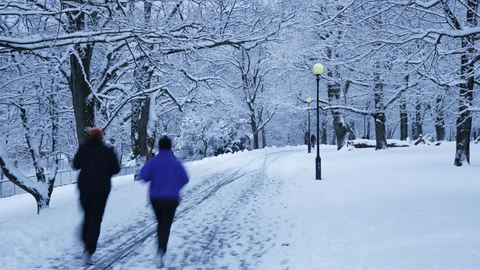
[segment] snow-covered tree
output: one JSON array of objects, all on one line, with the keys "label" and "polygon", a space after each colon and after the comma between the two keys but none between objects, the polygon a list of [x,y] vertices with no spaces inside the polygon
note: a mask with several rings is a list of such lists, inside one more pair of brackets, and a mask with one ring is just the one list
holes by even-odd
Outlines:
[{"label": "snow-covered tree", "polygon": [[[59,90],[58,85],[44,85],[45,81],[50,82],[48,73],[39,75],[33,81],[27,78],[28,71],[18,68],[17,72],[25,77],[25,81],[17,80],[9,83],[17,87],[18,91],[2,91],[3,98],[0,104],[0,109],[3,113],[8,110],[11,118],[6,119],[9,123],[4,122],[0,131],[2,138],[0,145],[0,167],[3,173],[8,179],[33,196],[37,203],[38,212],[43,209],[48,207],[53,189],[56,174],[58,169],[57,165],[61,154],[58,149],[62,141],[59,137],[60,115],[60,104],[61,95],[53,90]],[[28,177],[18,168],[23,168],[27,171],[33,171],[35,175],[34,181]],[[39,66],[31,68],[30,72],[35,72],[34,68],[41,69],[41,62]],[[8,143],[8,150],[4,145]]]}]

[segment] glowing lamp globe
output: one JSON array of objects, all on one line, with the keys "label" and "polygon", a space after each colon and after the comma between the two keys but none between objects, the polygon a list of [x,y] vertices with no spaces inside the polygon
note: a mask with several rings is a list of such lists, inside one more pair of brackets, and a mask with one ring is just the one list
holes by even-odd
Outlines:
[{"label": "glowing lamp globe", "polygon": [[313,73],[317,75],[321,75],[324,71],[324,68],[322,64],[317,63],[317,65],[316,63],[313,67]]}]

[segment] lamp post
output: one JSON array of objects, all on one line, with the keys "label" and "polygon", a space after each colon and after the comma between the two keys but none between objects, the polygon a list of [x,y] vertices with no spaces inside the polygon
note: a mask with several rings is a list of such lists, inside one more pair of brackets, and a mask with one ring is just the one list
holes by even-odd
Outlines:
[{"label": "lamp post", "polygon": [[313,66],[313,72],[316,76],[317,88],[317,109],[316,107],[317,115],[317,134],[316,138],[317,150],[317,155],[315,160],[316,168],[316,180],[321,180],[321,161],[320,154],[319,133],[319,85],[320,75],[323,73],[324,69],[323,65],[319,63],[318,63]]},{"label": "lamp post", "polygon": [[308,110],[308,134],[307,138],[308,142],[308,153],[311,153],[311,142],[310,135],[311,137],[310,130],[310,104],[312,100],[311,98],[307,98],[308,107],[307,112]]}]

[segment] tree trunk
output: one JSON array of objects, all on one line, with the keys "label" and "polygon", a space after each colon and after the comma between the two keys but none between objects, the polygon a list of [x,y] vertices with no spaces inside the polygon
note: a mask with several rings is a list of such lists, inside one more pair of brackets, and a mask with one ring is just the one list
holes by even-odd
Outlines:
[{"label": "tree trunk", "polygon": [[367,130],[366,139],[370,139],[371,137],[371,121],[368,121],[369,118],[367,118]]},{"label": "tree trunk", "polygon": [[421,134],[422,136],[423,132],[423,128],[422,121],[423,123],[421,108],[421,103],[419,99],[417,99],[417,102],[415,108],[415,124],[414,122],[415,128],[415,133],[413,137],[414,139],[418,139]]},{"label": "tree trunk", "polygon": [[[132,115],[131,120],[131,134],[132,150],[134,158],[140,157],[140,164],[145,163],[148,159],[149,154],[148,145],[151,145],[152,141],[148,134],[148,123],[150,115],[150,97],[147,96],[143,99],[139,100],[135,100],[131,102],[132,107],[131,112]],[[151,87],[151,82],[153,74],[153,70],[149,63],[146,54],[137,61],[138,64],[135,66],[134,77],[135,82],[134,84],[135,92],[142,92]],[[143,1],[144,7],[144,28],[150,28],[150,23],[152,2],[148,1]],[[139,52],[148,53],[141,49],[142,44],[138,44],[137,48]],[[150,50],[154,48],[151,45]]]},{"label": "tree trunk", "polygon": [[321,120],[322,133],[321,144],[326,145],[327,145],[327,112],[326,110],[323,114],[322,121]]},{"label": "tree trunk", "polygon": [[[475,46],[474,48],[475,38],[474,34],[463,38],[462,39],[462,48],[467,51],[461,56],[461,78],[467,82],[460,85],[459,100],[459,114],[456,122],[457,128],[456,151],[454,165],[457,166],[462,166],[466,160],[469,165],[470,161],[470,137],[472,125],[471,111],[467,109],[472,106],[473,100],[473,91],[475,79],[474,76],[474,63],[471,58],[475,55]],[[467,3],[469,9],[467,9],[467,26],[476,28],[477,24],[476,12],[480,3],[478,0],[468,0]]]},{"label": "tree trunk", "polygon": [[144,98],[146,99],[132,101],[131,122],[131,132],[132,152],[134,158],[140,157],[146,161],[148,154],[148,146],[147,142],[148,140],[147,127],[149,118],[150,102],[150,98]]},{"label": "tree trunk", "polygon": [[58,133],[58,113],[55,98],[52,94],[49,98],[49,106],[50,104],[49,112],[52,126],[51,133],[52,139],[51,150],[53,154],[57,149],[56,148],[58,141],[59,134]]},{"label": "tree trunk", "polygon": [[[70,70],[69,85],[72,95],[73,107],[76,125],[77,139],[79,144],[85,142],[88,137],[88,128],[94,127],[95,123],[94,104],[93,99],[90,95],[92,90],[89,83],[90,77],[90,69],[93,47],[91,44],[75,44],[73,48],[74,52],[70,54]],[[85,30],[85,13],[77,11],[72,12],[67,12],[68,22],[67,33],[73,33]],[[69,2],[65,2],[61,4],[65,9],[72,8],[73,4]],[[83,4],[79,1],[75,1],[79,4]]]},{"label": "tree trunk", "polygon": [[[344,116],[341,110],[336,109],[332,109],[331,111],[333,118],[333,124],[336,137],[337,150],[339,150],[347,144],[349,135],[349,130]],[[337,82],[329,82],[327,86],[328,96],[330,104],[339,103],[344,94],[349,89],[345,89],[342,93],[341,85]],[[327,73],[329,77],[340,79],[340,75],[334,66],[333,68],[329,69]],[[330,59],[333,53],[331,47],[327,47],[327,55]]]},{"label": "tree trunk", "polygon": [[263,108],[261,108],[258,114],[258,123],[262,126],[259,131],[261,134],[262,148],[264,148],[266,147],[266,143],[265,126],[263,124]]},{"label": "tree trunk", "polygon": [[[131,140],[132,154],[134,159],[137,165],[141,165],[147,163],[149,151],[147,141],[148,143],[147,130],[149,116],[150,102],[150,98],[146,98],[142,100],[133,100],[131,103]],[[135,173],[134,180],[136,181],[140,180],[139,171]]]},{"label": "tree trunk", "polygon": [[406,102],[405,98],[402,97],[400,101],[400,140],[404,141],[407,139],[408,135],[408,116],[406,106]]},{"label": "tree trunk", "polygon": [[351,122],[347,125],[348,133],[348,140],[356,140],[357,138],[357,132],[355,130],[355,122]]},{"label": "tree trunk", "polygon": [[386,127],[385,122],[386,124],[386,118],[384,113],[375,113],[373,115],[375,123],[376,146],[375,150],[385,149],[389,148],[388,147],[386,137]]},{"label": "tree trunk", "polygon": [[262,128],[261,133],[262,131],[262,148],[265,148],[266,146],[266,133],[265,128]]},{"label": "tree trunk", "polygon": [[436,113],[435,130],[436,128],[437,141],[441,141],[445,140],[445,115],[443,105],[443,95],[438,95],[436,99],[436,104],[435,109]]},{"label": "tree trunk", "polygon": [[375,83],[374,88],[374,95],[375,109],[376,111],[373,115],[375,123],[376,146],[376,150],[384,149],[388,148],[386,137],[386,119],[384,111],[385,110],[385,106],[383,102],[383,97],[384,93],[383,88],[383,84],[381,81],[380,74],[378,71],[380,67],[380,63],[376,63],[376,70],[374,73],[374,79]]},{"label": "tree trunk", "polygon": [[252,112],[250,121],[253,137],[253,149],[259,149],[259,130],[258,132],[256,120],[254,115]]},{"label": "tree trunk", "polygon": [[337,145],[337,150],[339,150],[344,146],[348,143],[349,130],[347,126],[343,115],[339,114],[339,112],[337,111],[332,111],[333,119],[333,123],[336,135]]},{"label": "tree trunk", "polygon": [[76,52],[70,55],[70,64],[71,68],[70,75],[70,88],[72,95],[73,107],[75,118],[78,143],[81,144],[88,138],[88,131],[87,129],[95,126],[94,111],[94,105],[93,98],[89,97],[91,94],[91,89],[89,84],[90,74],[90,66],[93,49],[92,45],[81,46],[76,44],[74,48]]},{"label": "tree trunk", "polygon": [[[459,111],[463,111],[457,118],[456,124],[457,124],[456,149],[454,165],[458,166],[462,166],[465,161],[470,164],[470,139],[472,118],[471,117],[471,112],[466,109],[470,106],[466,105],[460,105]],[[465,92],[466,89],[461,89],[461,92]],[[470,97],[462,97],[467,99]],[[470,90],[470,95],[472,93]]]}]

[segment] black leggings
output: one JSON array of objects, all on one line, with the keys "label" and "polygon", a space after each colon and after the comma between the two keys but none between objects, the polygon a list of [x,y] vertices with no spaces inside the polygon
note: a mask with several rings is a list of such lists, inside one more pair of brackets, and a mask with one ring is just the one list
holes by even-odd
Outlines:
[{"label": "black leggings", "polygon": [[84,218],[82,230],[82,238],[85,245],[85,249],[92,254],[96,251],[98,239],[100,234],[101,223],[102,221],[105,208],[109,193],[107,190],[103,192],[81,192],[80,198],[80,202],[82,207],[84,211]]},{"label": "black leggings", "polygon": [[158,249],[164,253],[167,251],[167,245],[170,233],[171,227],[174,217],[176,209],[180,203],[177,201],[168,200],[160,199],[151,199],[151,203],[155,213],[158,222],[157,229],[158,245]]}]

